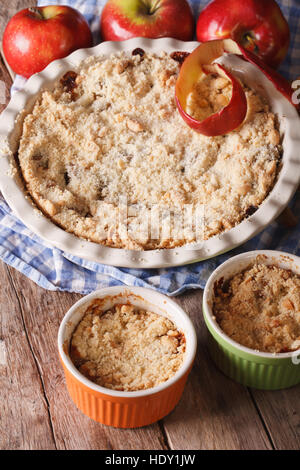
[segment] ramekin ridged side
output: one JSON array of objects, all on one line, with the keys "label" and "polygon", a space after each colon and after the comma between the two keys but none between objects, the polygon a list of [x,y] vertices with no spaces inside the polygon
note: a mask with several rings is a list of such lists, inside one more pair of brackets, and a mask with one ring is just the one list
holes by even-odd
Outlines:
[{"label": "ramekin ridged side", "polygon": [[[122,286],[116,286],[99,290],[83,298],[71,307],[61,323],[58,335],[58,344],[60,359],[64,370],[68,391],[76,406],[86,415],[96,421],[106,425],[122,428],[134,428],[151,424],[161,419],[172,411],[179,401],[184,389],[185,384],[192,367],[196,352],[197,341],[195,330],[191,321],[187,315],[175,302],[163,295],[152,290],[137,287],[129,288]],[[147,308],[152,311],[166,316],[171,319],[184,334],[186,339],[186,351],[184,361],[181,367],[171,379],[153,388],[134,392],[126,392],[111,390],[100,386],[92,382],[85,377],[76,369],[69,356],[69,342],[73,332],[83,315],[89,303],[96,298],[105,299],[104,309],[110,308],[114,304],[128,301],[141,308]]]},{"label": "ramekin ridged side", "polygon": [[260,262],[276,265],[282,268],[289,269],[300,275],[300,258],[283,252],[267,250],[258,250],[240,254],[226,261],[213,272],[206,285],[203,298],[203,315],[208,331],[208,345],[211,356],[217,367],[226,375],[232,379],[244,385],[254,388],[266,390],[277,390],[290,387],[300,383],[300,351],[274,354],[255,351],[241,345],[234,341],[223,332],[217,323],[212,310],[212,305],[214,293],[214,284],[223,278],[227,279],[246,267],[260,255]]},{"label": "ramekin ridged side", "polygon": [[131,398],[114,397],[102,394],[85,386],[73,376],[63,363],[68,391],[73,401],[80,410],[87,416],[96,421],[106,425],[121,428],[134,428],[149,425],[161,419],[170,413],[178,403],[182,395],[189,371],[176,382],[161,392],[147,396]]}]

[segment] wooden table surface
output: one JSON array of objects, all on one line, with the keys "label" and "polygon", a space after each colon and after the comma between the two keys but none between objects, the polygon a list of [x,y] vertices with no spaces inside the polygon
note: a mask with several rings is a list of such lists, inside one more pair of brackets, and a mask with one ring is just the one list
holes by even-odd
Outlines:
[{"label": "wooden table surface", "polygon": [[[170,415],[156,424],[135,430],[120,430],[103,426],[84,416],[75,406],[68,395],[57,351],[56,340],[59,324],[65,311],[82,296],[69,293],[49,292],[40,288],[16,270],[0,262],[0,433],[0,449],[9,449],[192,449],[300,449],[300,385],[288,390],[269,392],[248,389],[228,379],[217,370],[208,355],[206,345],[206,333],[201,310],[202,291],[191,291],[175,299],[190,315],[198,331],[198,349],[197,358],[180,403]],[[33,4],[32,0],[2,0],[0,6],[0,31],[1,37],[8,18],[20,9]],[[0,79],[6,83],[6,105],[8,100],[11,80],[4,64],[0,62]]]}]

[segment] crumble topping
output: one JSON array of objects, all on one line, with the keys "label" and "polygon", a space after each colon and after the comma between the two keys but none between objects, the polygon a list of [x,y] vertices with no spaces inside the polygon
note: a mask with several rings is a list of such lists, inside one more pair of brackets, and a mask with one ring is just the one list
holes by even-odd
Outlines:
[{"label": "crumble topping", "polygon": [[73,334],[70,347],[71,359],[80,372],[92,381],[104,387],[121,391],[134,391],[152,388],[169,379],[176,373],[183,363],[185,351],[185,337],[169,319],[151,312],[139,309],[132,305],[120,304],[103,313],[97,303],[89,307]]},{"label": "crumble topping", "polygon": [[232,92],[232,85],[229,79],[215,75],[204,75],[202,79],[196,84],[188,97],[187,106],[187,113],[199,121],[201,121],[213,114],[217,113],[223,108],[227,106],[231,98]]},{"label": "crumble topping", "polygon": [[[244,85],[248,103],[248,113],[245,121],[239,129],[221,137],[206,137],[192,130],[184,123],[177,110],[175,100],[175,85],[180,66],[185,57],[184,53],[162,54],[147,53],[138,49],[132,53],[120,53],[105,57],[91,57],[81,63],[77,71],[69,71],[56,84],[52,91],[44,91],[24,121],[18,156],[19,165],[27,190],[35,204],[54,222],[65,230],[78,236],[107,246],[141,250],[171,248],[207,239],[233,227],[256,210],[271,190],[276,180],[282,151],[276,118],[266,101],[253,90]],[[202,84],[206,97],[198,111],[211,114],[212,103],[227,97],[225,92],[230,86],[210,74]],[[155,230],[148,230],[153,219]],[[202,216],[197,215],[200,207]]]},{"label": "crumble topping", "polygon": [[256,263],[231,278],[216,285],[213,312],[218,323],[224,332],[235,341],[249,348],[263,352],[279,353],[293,351],[300,348],[300,277],[289,270],[283,269],[273,265],[269,266],[255,262]]}]

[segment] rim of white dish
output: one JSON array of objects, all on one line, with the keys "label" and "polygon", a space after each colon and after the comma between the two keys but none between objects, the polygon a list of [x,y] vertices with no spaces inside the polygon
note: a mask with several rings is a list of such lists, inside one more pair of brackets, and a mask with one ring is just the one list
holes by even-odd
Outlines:
[{"label": "rim of white dish", "polygon": [[[191,367],[195,358],[197,347],[197,338],[194,326],[191,320],[184,310],[174,301],[162,294],[153,290],[140,287],[114,286],[97,290],[77,301],[68,311],[65,315],[60,325],[58,333],[58,348],[61,359],[68,370],[75,378],[89,388],[97,392],[107,395],[116,397],[131,398],[150,396],[160,392],[171,386],[181,378]],[[74,324],[68,333],[66,331],[73,317],[79,309],[92,300],[96,298],[103,298],[118,295],[129,296],[131,295],[139,297],[151,306],[157,307],[161,311],[172,312],[172,321],[176,324],[176,318],[181,317],[186,325],[184,333],[186,341],[186,350],[184,360],[182,365],[173,377],[155,387],[140,391],[118,391],[106,388],[94,383],[80,373],[64,350],[64,344],[67,339],[65,335],[70,338],[78,323]],[[130,299],[134,305],[134,299],[130,298]],[[180,326],[177,327],[182,330]]]},{"label": "rim of white dish", "polygon": [[31,77],[27,82],[23,90],[15,93],[0,118],[0,138],[3,142],[0,161],[0,188],[5,199],[18,218],[30,229],[52,247],[56,247],[70,254],[87,260],[121,267],[136,268],[157,268],[183,265],[210,258],[230,250],[252,238],[274,220],[286,206],[296,191],[300,180],[300,165],[296,155],[297,148],[300,144],[300,119],[296,110],[280,93],[258,68],[235,56],[227,55],[218,60],[223,62],[239,76],[267,95],[274,112],[278,114],[282,133],[284,133],[282,166],[278,179],[273,189],[254,214],[245,219],[233,228],[219,235],[199,243],[188,244],[178,248],[142,251],[130,250],[107,247],[78,237],[61,229],[39,211],[14,178],[10,175],[14,152],[12,148],[17,143],[15,121],[20,112],[29,108],[42,90],[53,86],[56,80],[68,70],[76,68],[88,56],[108,55],[115,52],[130,51],[138,47],[150,52],[191,51],[200,44],[196,42],[185,42],[167,38],[157,39],[135,38],[126,41],[118,42],[104,42],[92,48],[77,50],[66,58],[52,62],[41,72]]},{"label": "rim of white dish", "polygon": [[[259,254],[266,257],[265,261],[273,264],[277,264],[282,267],[291,270],[300,276],[300,257],[286,252],[271,250],[254,250],[237,255],[229,259],[223,263],[213,271],[206,284],[203,296],[203,314],[209,323],[212,329],[217,332],[222,339],[235,348],[248,354],[258,357],[272,359],[282,359],[291,358],[300,354],[300,349],[291,352],[283,353],[270,353],[257,351],[242,345],[230,338],[219,326],[213,314],[211,306],[211,300],[213,297],[213,291],[215,282],[223,277],[222,275],[228,268],[232,268],[232,273],[237,273],[241,269],[245,268],[247,264],[249,264],[256,259]],[[262,259],[260,262],[264,262]]]}]

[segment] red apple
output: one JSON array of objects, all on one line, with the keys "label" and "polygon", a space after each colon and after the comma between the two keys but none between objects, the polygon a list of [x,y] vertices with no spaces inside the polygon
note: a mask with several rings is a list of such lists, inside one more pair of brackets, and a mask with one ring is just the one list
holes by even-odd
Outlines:
[{"label": "red apple", "polygon": [[197,37],[198,41],[203,42],[211,40],[230,38],[236,41],[244,48],[256,54],[266,63],[276,69],[285,57],[289,46],[290,36],[288,24],[275,0],[213,0],[201,13],[197,22]]},{"label": "red apple", "polygon": [[92,47],[92,35],[88,24],[84,17],[76,10],[68,6],[50,5],[52,6],[34,7],[21,10],[11,18],[6,27],[3,37],[3,49],[6,60],[15,73],[22,75],[27,78],[33,74],[41,71],[52,61],[66,56],[76,49],[88,47]]},{"label": "red apple", "polygon": [[194,20],[192,12],[187,0],[109,0],[104,7],[101,17],[101,33],[103,40],[121,41],[134,37],[146,37],[150,38],[171,37],[186,41],[193,39],[194,27]]}]

